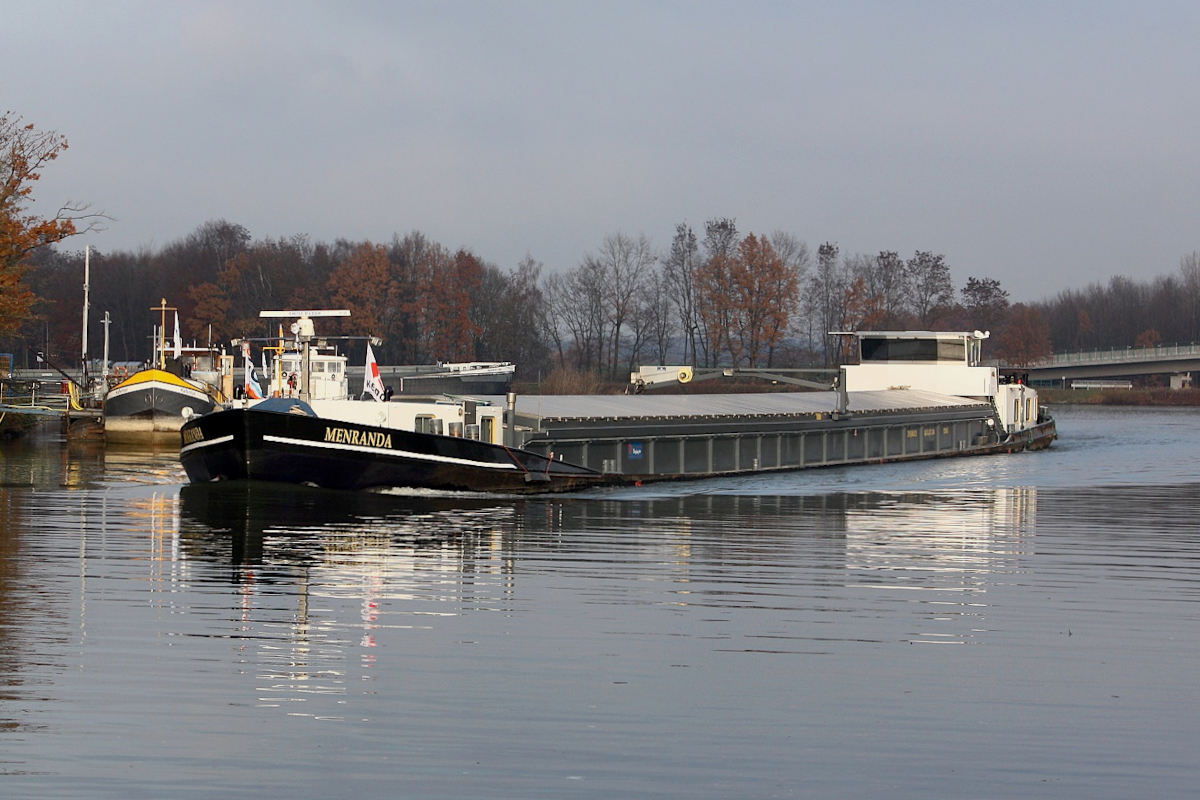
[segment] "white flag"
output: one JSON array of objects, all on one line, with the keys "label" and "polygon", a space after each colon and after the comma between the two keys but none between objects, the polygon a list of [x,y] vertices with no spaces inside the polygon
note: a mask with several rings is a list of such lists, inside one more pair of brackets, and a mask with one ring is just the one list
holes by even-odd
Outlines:
[{"label": "white flag", "polygon": [[364,393],[368,393],[377,401],[384,401],[385,392],[379,369],[370,343],[368,341],[364,374]]},{"label": "white flag", "polygon": [[173,357],[176,359],[180,359],[182,352],[182,342],[178,312],[175,312],[173,347]]}]

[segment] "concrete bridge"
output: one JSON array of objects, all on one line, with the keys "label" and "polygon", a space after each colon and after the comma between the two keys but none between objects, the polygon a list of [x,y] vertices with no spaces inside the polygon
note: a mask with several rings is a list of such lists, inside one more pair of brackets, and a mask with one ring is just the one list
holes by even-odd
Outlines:
[{"label": "concrete bridge", "polygon": [[1142,348],[1138,347],[1118,348],[1086,352],[1060,353],[1029,367],[1030,383],[1043,384],[1060,384],[1076,379],[1127,378],[1150,375],[1176,375],[1200,371],[1200,344],[1174,344]]}]

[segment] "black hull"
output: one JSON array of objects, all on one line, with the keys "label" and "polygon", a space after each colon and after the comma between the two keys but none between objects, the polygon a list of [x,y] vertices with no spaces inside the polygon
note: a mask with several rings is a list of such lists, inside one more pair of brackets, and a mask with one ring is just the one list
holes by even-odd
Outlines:
[{"label": "black hull", "polygon": [[569,491],[605,483],[601,473],[520,450],[463,438],[410,432],[342,422],[303,415],[248,409],[226,409],[190,421],[181,428],[181,461],[192,483],[219,480],[261,480],[345,490],[375,490],[398,488],[482,492],[519,493]]},{"label": "black hull", "polygon": [[1056,423],[1051,419],[1045,419],[1030,429],[1012,434],[1003,442],[995,446],[990,452],[1002,452],[1009,453],[1027,450],[1036,451],[1048,448],[1057,437]]}]

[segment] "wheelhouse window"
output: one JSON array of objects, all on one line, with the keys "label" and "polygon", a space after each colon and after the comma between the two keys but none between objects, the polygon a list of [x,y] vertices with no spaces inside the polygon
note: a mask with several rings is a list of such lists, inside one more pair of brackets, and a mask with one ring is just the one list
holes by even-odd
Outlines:
[{"label": "wheelhouse window", "polygon": [[416,416],[414,423],[414,430],[418,433],[425,433],[441,435],[443,430],[442,420],[432,415],[426,415],[422,414]]},{"label": "wheelhouse window", "polygon": [[905,339],[881,337],[863,337],[860,341],[860,363],[895,361],[918,362],[955,362],[962,363],[967,360],[967,352],[966,341],[962,339]]}]

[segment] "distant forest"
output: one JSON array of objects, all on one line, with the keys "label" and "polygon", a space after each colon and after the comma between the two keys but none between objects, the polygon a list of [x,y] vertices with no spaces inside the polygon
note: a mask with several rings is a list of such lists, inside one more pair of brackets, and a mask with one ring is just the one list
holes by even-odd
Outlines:
[{"label": "distant forest", "polygon": [[[1143,283],[1122,276],[1034,303],[1014,304],[998,280],[978,275],[955,287],[945,257],[934,252],[845,254],[828,241],[814,249],[788,232],[741,233],[732,219],[713,219],[698,231],[682,223],[664,252],[642,236],[610,234],[570,270],[550,271],[530,256],[507,270],[465,249],[451,249],[416,231],[384,243],[357,241],[312,242],[307,236],[254,240],[245,227],[220,220],[207,222],[185,237],[154,250],[91,252],[89,356],[102,356],[107,311],[111,360],[146,361],[160,304],[178,308],[185,340],[202,344],[276,335],[278,322],[258,318],[259,310],[347,308],[350,319],[321,321],[319,332],[380,336],[376,357],[384,365],[482,360],[515,361],[523,380],[538,380],[559,371],[589,374],[598,380],[620,380],[637,364],[684,363],[705,366],[799,367],[836,365],[850,358],[840,337],[828,337],[826,331],[886,329],[991,330],[985,355],[1019,367],[1052,352],[1197,341],[1200,333],[1200,253],[1183,256],[1177,272]],[[43,247],[34,253],[26,282],[37,297],[34,319],[0,344],[19,366],[32,364],[31,351],[45,351],[53,363],[74,367],[81,359],[84,252]]]}]

